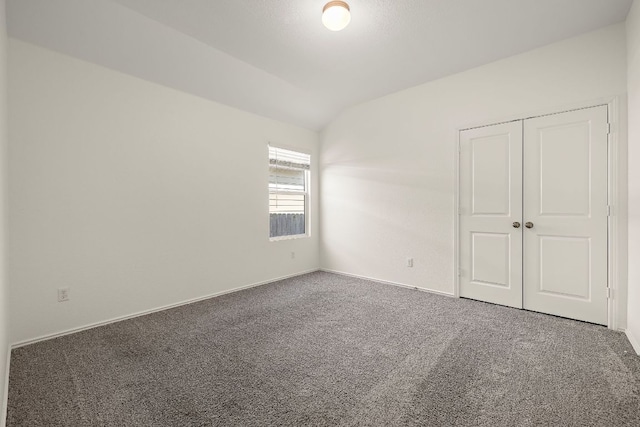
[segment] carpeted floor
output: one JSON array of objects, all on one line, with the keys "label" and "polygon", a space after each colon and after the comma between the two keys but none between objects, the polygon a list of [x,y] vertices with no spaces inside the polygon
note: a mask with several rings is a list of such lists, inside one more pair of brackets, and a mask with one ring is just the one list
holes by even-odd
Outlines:
[{"label": "carpeted floor", "polygon": [[8,426],[518,426],[640,426],[640,362],[624,335],[603,327],[474,301],[452,298],[319,272],[39,343],[12,351],[8,416]]}]

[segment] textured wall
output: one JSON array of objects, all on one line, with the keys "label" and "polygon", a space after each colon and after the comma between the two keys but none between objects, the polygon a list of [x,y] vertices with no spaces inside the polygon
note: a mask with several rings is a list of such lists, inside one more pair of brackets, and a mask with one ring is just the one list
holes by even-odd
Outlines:
[{"label": "textured wall", "polygon": [[[20,341],[304,271],[318,269],[317,198],[312,201],[311,238],[269,242],[268,185],[268,142],[305,149],[316,159],[318,133],[266,119],[22,42],[10,39],[10,220],[12,224],[10,238],[12,298],[13,341]],[[69,286],[72,300],[58,304],[57,288]],[[312,163],[311,194],[317,194],[317,167]]]},{"label": "textured wall", "polygon": [[[546,112],[552,112],[583,103],[619,95],[623,109],[621,119],[625,119],[626,60],[624,23],[570,39],[353,107],[342,114],[324,131],[321,138],[322,219],[321,263],[323,268],[376,278],[448,293],[454,292],[454,205],[457,128],[491,123]],[[623,319],[626,306],[625,289],[621,289],[620,312]],[[414,258],[414,268],[405,267],[408,256]]]},{"label": "textured wall", "polygon": [[629,282],[628,319],[628,334],[634,344],[636,351],[640,353],[640,170],[637,166],[640,162],[640,2],[636,0],[629,14],[627,21],[628,76],[629,122],[629,144],[628,151],[629,173],[629,267],[628,278]]}]

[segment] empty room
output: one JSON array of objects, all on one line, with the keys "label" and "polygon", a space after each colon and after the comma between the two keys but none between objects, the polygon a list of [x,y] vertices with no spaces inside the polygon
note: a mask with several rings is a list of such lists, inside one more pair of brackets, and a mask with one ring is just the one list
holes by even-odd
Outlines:
[{"label": "empty room", "polygon": [[0,427],[276,426],[640,426],[640,0],[0,0]]}]

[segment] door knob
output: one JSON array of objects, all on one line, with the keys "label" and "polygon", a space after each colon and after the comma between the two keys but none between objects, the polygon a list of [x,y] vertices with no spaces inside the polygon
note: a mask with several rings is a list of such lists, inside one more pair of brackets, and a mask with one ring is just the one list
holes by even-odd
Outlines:
[{"label": "door knob", "polygon": [[534,224],[531,222],[526,222],[525,225],[526,228],[530,229],[534,227]]},{"label": "door knob", "polygon": [[512,224],[514,228],[520,228],[521,224],[518,222],[513,222],[513,224]]}]

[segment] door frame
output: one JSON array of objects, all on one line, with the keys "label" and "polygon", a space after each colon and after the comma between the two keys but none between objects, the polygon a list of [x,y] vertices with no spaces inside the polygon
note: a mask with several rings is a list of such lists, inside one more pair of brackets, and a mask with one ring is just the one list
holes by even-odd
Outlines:
[{"label": "door frame", "polygon": [[454,282],[454,297],[460,298],[460,262],[459,258],[460,218],[459,202],[460,192],[460,133],[466,130],[557,114],[577,110],[600,106],[607,106],[608,118],[610,125],[608,140],[608,201],[611,211],[608,217],[608,282],[610,296],[607,303],[608,319],[607,325],[609,329],[618,330],[622,322],[620,318],[622,314],[626,314],[626,288],[622,291],[620,274],[622,270],[626,270],[626,265],[620,265],[625,258],[619,246],[621,242],[621,227],[623,220],[625,201],[620,195],[621,184],[619,179],[620,165],[620,141],[623,135],[624,127],[620,125],[620,102],[619,97],[613,96],[588,102],[566,105],[562,107],[542,110],[528,114],[521,114],[496,120],[459,126],[455,127],[454,172],[454,266],[453,274]]}]

